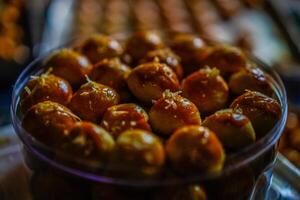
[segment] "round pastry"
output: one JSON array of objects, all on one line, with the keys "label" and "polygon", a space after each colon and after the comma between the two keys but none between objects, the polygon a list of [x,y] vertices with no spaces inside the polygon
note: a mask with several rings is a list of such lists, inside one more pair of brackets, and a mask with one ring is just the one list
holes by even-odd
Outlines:
[{"label": "round pastry", "polygon": [[132,70],[127,79],[127,83],[130,90],[134,95],[136,97],[141,101],[148,104],[152,103],[152,101],[161,98],[164,91],[168,89],[173,92],[177,91],[180,88],[178,79],[176,75],[167,65],[155,62],[150,62],[152,63],[147,63],[139,65],[139,66]]},{"label": "round pastry", "polygon": [[90,63],[88,59],[86,57],[75,51],[70,49],[62,49],[54,52],[45,60],[44,64],[45,68],[51,68],[53,69],[52,74],[53,74],[62,78],[68,81],[72,86],[76,86],[76,87],[83,83],[85,81],[85,77],[89,74],[93,67]]}]

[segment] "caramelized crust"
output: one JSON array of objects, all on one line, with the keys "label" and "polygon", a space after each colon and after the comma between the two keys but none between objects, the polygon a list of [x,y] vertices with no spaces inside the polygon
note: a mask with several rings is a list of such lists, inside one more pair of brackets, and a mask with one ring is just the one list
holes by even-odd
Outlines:
[{"label": "caramelized crust", "polygon": [[91,80],[101,84],[106,85],[114,89],[119,93],[121,100],[126,102],[130,100],[131,95],[128,89],[126,81],[126,78],[131,71],[131,69],[120,61],[119,58],[115,58],[111,59],[105,59],[95,65],[90,75]]},{"label": "caramelized crust", "polygon": [[258,137],[262,137],[270,131],[278,121],[281,115],[281,106],[276,100],[266,96],[258,92],[248,90],[245,93],[234,100],[230,107],[234,109],[239,110],[250,119],[256,132]]},{"label": "caramelized crust", "polygon": [[31,107],[36,104],[40,102],[46,101],[48,100],[59,103],[63,105],[67,105],[69,102],[71,98],[73,93],[72,88],[68,82],[63,79],[53,75],[48,75],[47,73],[40,76],[32,76],[21,95],[20,106],[21,111],[24,113]]},{"label": "caramelized crust", "polygon": [[69,105],[70,109],[79,116],[83,119],[90,121],[97,122],[101,119],[105,112],[108,107],[119,104],[120,99],[118,93],[113,89],[107,86],[90,81],[82,86],[73,96]]},{"label": "caramelized crust", "polygon": [[114,150],[115,144],[114,140],[109,133],[102,128],[92,123],[88,122],[77,122],[72,128],[67,135],[59,145],[59,149],[64,152],[71,155],[77,157],[75,158],[88,159],[94,161],[98,161],[102,162],[108,160]]},{"label": "caramelized crust", "polygon": [[182,84],[183,96],[187,98],[193,102],[198,107],[199,111],[205,113],[205,114],[212,113],[216,111],[225,107],[229,96],[229,89],[226,82],[224,80],[219,74],[219,71],[215,68],[211,69],[209,68],[205,68],[193,73],[183,80]]},{"label": "caramelized crust", "polygon": [[129,57],[129,62],[133,64],[137,64],[139,60],[143,58],[147,53],[148,52],[153,50],[158,49],[164,48],[164,44],[162,40],[158,34],[152,31],[142,31],[134,33],[129,39],[128,39],[125,52]]},{"label": "caramelized crust", "polygon": [[22,124],[23,128],[36,139],[46,145],[55,146],[60,143],[62,139],[68,135],[68,132],[79,119],[79,118],[72,113],[69,109],[57,103],[49,101],[45,101],[35,105],[28,110],[23,119]]},{"label": "caramelized crust", "polygon": [[258,91],[268,96],[272,97],[274,93],[269,83],[269,81],[263,71],[256,67],[248,67],[236,73],[235,73],[230,77],[229,81],[229,85],[230,89],[234,94],[239,95],[243,94],[246,90]]},{"label": "caramelized crust", "polygon": [[216,172],[222,170],[225,159],[225,154],[221,143],[213,132],[207,128],[201,126],[193,125],[188,126],[184,126],[176,130],[174,134],[170,137],[166,144],[166,151],[168,158],[169,158],[174,169],[180,172],[185,173],[195,173]]},{"label": "caramelized crust", "polygon": [[156,100],[162,97],[162,93],[167,89],[173,92],[179,90],[179,83],[178,79],[176,75],[167,65],[154,62],[150,62],[152,63],[147,63],[139,65],[139,66],[132,70],[127,79],[127,83],[132,93],[142,102],[150,104],[152,100]]},{"label": "caramelized crust", "polygon": [[221,110],[212,115],[211,115],[204,120],[203,125],[214,131],[224,146],[230,149],[234,150],[238,150],[242,148],[255,142],[256,138],[256,135],[250,120],[244,115],[234,110],[230,109],[224,109],[226,110]]},{"label": "caramelized crust", "polygon": [[78,86],[84,82],[85,78],[85,76],[89,74],[92,69],[92,66],[87,58],[79,53],[74,51],[70,49],[63,49],[56,51],[53,53],[46,59],[44,64],[45,68],[51,68],[53,69],[52,73],[66,80],[73,86]]},{"label": "caramelized crust", "polygon": [[105,113],[101,122],[101,126],[107,130],[115,138],[117,138],[120,134],[126,130],[131,129],[141,129],[149,131],[151,131],[150,125],[148,123],[148,116],[144,109],[139,106],[135,104],[129,103],[131,104],[121,104],[113,106],[107,109]]},{"label": "caramelized crust", "polygon": [[151,109],[149,114],[150,116],[150,122],[154,130],[155,131],[161,134],[169,136],[178,128],[185,125],[200,125],[201,121],[200,113],[197,108],[192,102],[187,99],[182,97],[176,93],[172,93],[168,90],[164,92],[164,93],[162,98],[155,102]]},{"label": "caramelized crust", "polygon": [[221,73],[221,75],[227,78],[229,76],[233,73],[237,72],[247,67],[247,59],[244,53],[238,48],[232,46],[226,45],[219,45],[212,47],[208,56],[204,59],[203,63],[204,65],[208,65],[210,67],[215,67],[219,69]]},{"label": "caramelized crust", "polygon": [[153,62],[153,61],[166,64],[167,65],[174,71],[178,78],[179,79],[181,79],[183,76],[183,70],[180,62],[181,62],[179,57],[174,53],[173,53],[171,49],[167,48],[163,48],[165,49],[160,49],[151,51],[146,54],[146,56],[139,62],[142,63]]},{"label": "caramelized crust", "polygon": [[164,150],[163,146],[158,137],[151,133],[144,130],[134,129],[123,132],[118,138],[116,142],[117,151],[116,154],[116,161],[121,165],[118,165],[124,173],[123,175],[128,176],[147,177],[155,175],[159,172],[165,161],[165,157]]},{"label": "caramelized crust", "polygon": [[206,45],[205,41],[201,38],[197,36],[192,34],[180,33],[181,34],[176,34],[171,40],[170,45],[171,49],[180,57],[183,68],[184,74],[187,75],[193,72],[198,70],[202,65],[202,60],[208,55],[209,49]]},{"label": "caramelized crust", "polygon": [[89,59],[92,64],[95,64],[106,58],[112,58],[117,57],[122,55],[123,51],[123,49],[120,43],[116,40],[109,36],[98,34],[96,34],[91,36],[84,41],[79,48],[79,51],[83,54]]}]

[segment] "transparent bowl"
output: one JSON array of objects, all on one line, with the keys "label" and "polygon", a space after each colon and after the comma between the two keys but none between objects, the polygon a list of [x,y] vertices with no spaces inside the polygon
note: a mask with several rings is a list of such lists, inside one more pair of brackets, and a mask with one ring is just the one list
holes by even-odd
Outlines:
[{"label": "transparent bowl", "polygon": [[[282,109],[282,114],[280,119],[271,131],[251,145],[237,153],[228,155],[226,163],[222,171],[218,173],[210,174],[196,174],[192,176],[177,176],[167,170],[158,177],[148,179],[120,177],[108,172],[113,170],[99,169],[98,165],[87,160],[80,160],[63,154],[63,153],[44,145],[35,139],[23,129],[21,124],[23,116],[19,110],[20,95],[31,76],[39,74],[43,72],[42,63],[44,56],[32,62],[21,74],[15,83],[12,100],[11,111],[12,122],[15,130],[23,144],[23,152],[27,166],[32,170],[33,174],[31,183],[31,187],[33,195],[36,199],[150,199],[168,199],[174,193],[182,191],[187,191],[186,188],[193,185],[200,185],[204,188],[209,199],[249,199],[259,192],[263,195],[267,191],[261,190],[262,186],[268,186],[269,179],[267,175],[271,173],[272,168],[277,152],[277,143],[285,125],[287,114],[287,104],[286,93],[282,82],[279,76],[273,69],[256,59],[252,59],[261,69],[267,73],[278,100]],[[182,199],[188,199],[183,196]]]}]

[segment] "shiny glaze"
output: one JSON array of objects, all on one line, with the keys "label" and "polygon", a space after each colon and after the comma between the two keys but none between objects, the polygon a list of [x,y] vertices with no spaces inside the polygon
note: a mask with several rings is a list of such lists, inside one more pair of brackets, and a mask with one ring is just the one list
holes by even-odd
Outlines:
[{"label": "shiny glaze", "polygon": [[162,40],[158,34],[152,31],[141,31],[133,34],[128,40],[126,44],[126,48],[125,53],[129,58],[129,62],[133,64],[134,65],[150,51],[163,48],[165,46]]},{"label": "shiny glaze", "polygon": [[180,59],[171,49],[167,48],[163,48],[165,49],[160,49],[151,51],[147,53],[145,57],[140,61],[140,63],[144,63],[153,61],[166,64],[167,65],[175,72],[179,80],[180,79],[183,77],[183,70],[180,62],[182,61]]},{"label": "shiny glaze", "polygon": [[206,45],[205,41],[201,38],[195,35],[191,34],[183,33],[179,33],[181,34],[177,34],[171,39],[170,44],[171,49],[181,58],[184,74],[187,75],[197,70],[201,67],[201,61],[207,56],[209,48]]},{"label": "shiny glaze", "polygon": [[221,143],[217,137],[214,132],[202,126],[196,125],[191,125],[187,126],[184,126],[176,130],[174,134],[169,138],[166,144],[166,152],[169,159],[174,169],[180,172],[185,173],[192,173],[215,172],[220,171],[223,167],[225,159],[225,154]]},{"label": "shiny glaze", "polygon": [[102,128],[90,122],[77,122],[70,130],[68,134],[62,141],[57,148],[61,151],[77,158],[83,159],[84,158],[89,159],[93,161],[98,161],[102,162],[107,160],[111,155],[114,149],[115,145],[114,140],[109,133]]},{"label": "shiny glaze", "polygon": [[220,110],[213,114],[208,117],[207,118],[215,121],[228,123],[234,125],[232,126],[242,127],[249,123],[249,119],[238,110],[226,109],[222,110]]},{"label": "shiny glaze", "polygon": [[84,41],[83,42],[79,48],[79,51],[83,54],[89,59],[91,63],[95,64],[105,58],[112,58],[120,56],[123,52],[123,49],[120,43],[116,40],[109,36],[98,34],[96,34],[91,36]]},{"label": "shiny glaze", "polygon": [[247,59],[244,53],[240,49],[233,46],[227,45],[218,45],[213,47],[212,47],[208,56],[203,60],[203,64],[208,66],[211,67],[215,67],[219,69],[220,71],[222,76],[227,77],[233,73],[245,68],[246,68],[247,64]]},{"label": "shiny glaze", "polygon": [[231,105],[232,108],[235,108],[240,109],[244,107],[246,107],[249,109],[254,109],[263,110],[268,113],[275,116],[276,117],[280,117],[281,113],[281,110],[280,105],[276,100],[265,95],[261,93],[253,91],[248,90],[242,95],[235,99]]},{"label": "shiny glaze", "polygon": [[243,94],[244,93],[246,89],[260,92],[266,95],[271,97],[274,93],[269,83],[269,81],[265,75],[263,71],[262,72],[259,68],[251,66],[253,67],[248,67],[240,71],[235,73],[230,77],[229,81],[229,85],[230,89],[234,94],[239,95]]},{"label": "shiny glaze", "polygon": [[174,131],[176,129],[182,126],[187,125],[200,125],[201,121],[200,113],[197,108],[192,102],[187,99],[182,97],[177,93],[172,93],[168,90],[164,92],[163,97],[156,101],[152,107],[149,113],[150,118],[150,122],[152,126],[154,131],[163,135],[171,135]]},{"label": "shiny glaze", "polygon": [[23,128],[36,139],[41,142],[47,145],[54,146],[58,144],[63,138],[67,136],[69,130],[73,127],[74,123],[81,119],[76,116],[67,108],[57,103],[49,101],[45,101],[35,105],[28,110],[23,119],[22,124]]},{"label": "shiny glaze", "polygon": [[128,66],[122,63],[119,59],[120,58],[115,58],[111,59],[105,59],[95,65],[93,69],[90,74],[90,78],[94,81],[101,84],[106,85],[113,88],[114,89],[118,92],[122,101],[129,101],[131,95],[128,89],[126,81],[126,77],[127,77],[131,70]]},{"label": "shiny glaze", "polygon": [[108,108],[103,117],[101,122],[101,126],[107,130],[114,138],[117,138],[120,134],[126,130],[131,129],[141,129],[149,131],[151,131],[150,125],[148,123],[148,116],[144,109],[137,105],[135,104],[131,103],[129,104],[121,104],[113,106],[109,108]]},{"label": "shiny glaze", "polygon": [[131,130],[127,130],[120,135],[116,141],[116,160],[119,165],[120,170],[124,171],[124,176],[129,176],[146,177],[154,175],[158,173],[164,164],[165,160],[165,155],[162,143],[160,142],[159,138],[150,132],[144,130],[135,129]]},{"label": "shiny glaze", "polygon": [[101,119],[107,108],[114,105],[118,104],[120,100],[118,93],[113,89],[109,87],[89,80],[86,84],[82,85],[80,89],[74,94],[69,105],[70,109],[79,116],[83,119],[90,121],[97,122]]},{"label": "shiny glaze", "polygon": [[255,132],[253,128],[250,120],[246,116],[242,114],[237,111],[230,109],[224,109],[226,110],[221,110],[212,115],[208,117],[203,121],[203,125],[214,131],[224,146],[230,149],[238,150],[242,148],[255,142],[256,138]]},{"label": "shiny glaze", "polygon": [[257,134],[260,137],[268,133],[271,129],[276,124],[279,119],[281,115],[281,106],[276,100],[269,97],[261,93],[249,90],[237,98],[233,101],[230,107],[234,109],[239,109],[245,115],[250,119]]},{"label": "shiny glaze", "polygon": [[139,65],[139,66],[132,70],[127,79],[127,83],[132,93],[142,102],[150,104],[152,100],[156,100],[162,97],[162,93],[167,89],[171,91],[177,91],[179,88],[179,83],[178,79],[176,75],[167,65],[160,63],[154,62],[150,62],[152,63],[147,63]]},{"label": "shiny glaze", "polygon": [[32,76],[31,78],[25,87],[25,88],[20,98],[20,108],[23,113],[25,113],[29,108],[38,103],[41,102],[48,100],[59,103],[63,105],[67,105],[69,102],[71,98],[73,93],[72,88],[68,82],[61,78],[53,75],[49,75],[46,73],[40,76]]},{"label": "shiny glaze", "polygon": [[87,58],[79,53],[74,51],[70,49],[62,49],[54,52],[45,60],[44,64],[45,68],[51,68],[53,69],[52,73],[66,80],[73,86],[78,86],[84,82],[85,78],[85,76],[89,74],[92,69],[92,66]]},{"label": "shiny glaze", "polygon": [[198,108],[200,112],[208,113],[212,113],[220,109],[225,107],[229,96],[229,89],[226,82],[224,80],[219,74],[219,72],[216,68],[210,69],[212,68],[205,68],[193,73],[184,79],[182,83],[181,87],[183,91],[183,96],[187,98],[193,102]]}]

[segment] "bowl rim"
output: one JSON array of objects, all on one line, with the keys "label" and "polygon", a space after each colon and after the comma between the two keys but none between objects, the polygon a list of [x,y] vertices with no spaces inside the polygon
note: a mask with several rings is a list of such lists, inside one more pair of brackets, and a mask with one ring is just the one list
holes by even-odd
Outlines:
[{"label": "bowl rim", "polygon": [[[227,174],[228,174],[250,163],[268,150],[273,145],[278,141],[286,123],[288,108],[286,91],[281,79],[275,70],[271,67],[252,55],[248,56],[250,61],[258,65],[269,77],[278,100],[281,106],[281,115],[280,119],[272,129],[263,137],[258,140],[254,143],[246,147],[241,151],[230,156],[231,161],[229,166],[225,166],[219,173],[209,173],[177,178],[168,180],[160,179],[147,180],[119,178],[99,174],[74,168],[70,166],[67,166],[43,154],[40,150],[40,148],[44,150],[49,151],[66,158],[75,159],[65,154],[43,144],[35,139],[22,128],[21,123],[21,119],[19,119],[18,112],[19,96],[25,85],[28,81],[31,75],[41,73],[43,68],[41,64],[48,55],[52,52],[62,48],[58,48],[47,53],[33,60],[22,72],[18,77],[13,88],[11,108],[10,106],[11,119],[13,126],[18,136],[21,140],[24,146],[35,156],[42,161],[60,170],[79,177],[101,183],[102,183],[140,187],[147,186],[158,186],[188,183],[192,183],[207,180]],[[90,161],[74,159],[76,160],[76,162],[84,162],[85,166]]]}]

